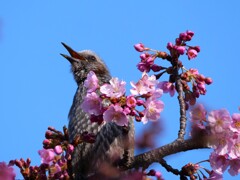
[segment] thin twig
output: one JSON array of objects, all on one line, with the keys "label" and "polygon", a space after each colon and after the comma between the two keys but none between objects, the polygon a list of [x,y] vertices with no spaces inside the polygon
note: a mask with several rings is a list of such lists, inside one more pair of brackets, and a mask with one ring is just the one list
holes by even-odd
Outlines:
[{"label": "thin twig", "polygon": [[180,174],[180,171],[177,169],[171,168],[173,167],[168,164],[167,163],[164,159],[160,159],[159,162],[168,172],[172,172],[173,174],[178,175]]}]

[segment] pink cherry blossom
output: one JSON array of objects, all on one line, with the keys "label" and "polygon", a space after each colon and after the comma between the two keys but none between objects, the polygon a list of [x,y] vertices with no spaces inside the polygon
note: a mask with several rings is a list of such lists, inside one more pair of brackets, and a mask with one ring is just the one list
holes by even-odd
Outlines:
[{"label": "pink cherry blossom", "polygon": [[173,83],[166,81],[161,81],[163,82],[158,82],[160,83],[156,86],[161,89],[162,89],[164,93],[169,93],[171,97],[174,96],[175,92],[175,87]]},{"label": "pink cherry blossom", "polygon": [[126,103],[128,107],[133,108],[136,106],[137,101],[134,96],[131,95],[127,97]]},{"label": "pink cherry blossom", "polygon": [[118,98],[125,94],[126,89],[125,88],[126,83],[125,81],[121,81],[117,78],[112,78],[109,82],[111,83],[109,84],[105,84],[100,87],[100,89],[101,93],[102,93],[108,96],[109,97],[114,98]]},{"label": "pink cherry blossom", "polygon": [[210,159],[210,164],[214,172],[215,172],[221,175],[222,174],[223,174],[225,170],[226,170],[229,165],[229,160],[227,159],[227,155],[223,156],[224,155],[219,155],[213,152],[214,153],[211,153],[210,157],[209,161]]},{"label": "pink cherry blossom", "polygon": [[229,164],[230,166],[229,170],[228,171],[230,175],[235,176],[239,174],[240,172],[240,159],[238,158],[239,159],[234,159],[230,160]]},{"label": "pink cherry blossom", "polygon": [[228,154],[232,152],[233,144],[233,139],[232,141],[233,136],[230,131],[226,131],[222,132],[222,133],[215,136],[214,137],[213,143],[214,143],[212,147],[214,148],[214,152],[219,155],[224,155]]},{"label": "pink cherry blossom", "polygon": [[50,177],[54,177],[54,175],[62,171],[62,170],[58,163],[54,164],[53,164],[50,169]]},{"label": "pink cherry blossom", "polygon": [[90,71],[87,76],[87,78],[84,82],[84,86],[87,88],[87,92],[93,92],[99,87],[98,82],[99,82],[97,77],[95,73],[92,71]]},{"label": "pink cherry blossom", "polygon": [[0,179],[3,180],[14,180],[16,175],[14,171],[13,167],[9,166],[4,162],[0,162]]},{"label": "pink cherry blossom", "polygon": [[232,116],[232,122],[230,128],[232,131],[240,134],[240,114],[238,113],[234,113]]},{"label": "pink cherry blossom", "polygon": [[160,111],[161,113],[164,107],[164,105],[162,101],[150,98],[145,102],[144,107],[145,105],[145,110],[143,111],[144,117],[143,115],[142,120],[143,124],[145,124],[149,121],[147,120],[157,121],[160,117]]},{"label": "pink cherry blossom", "polygon": [[128,119],[126,115],[123,111],[124,111],[122,107],[117,104],[113,105],[111,105],[103,114],[103,119],[107,122],[115,122],[117,125],[122,126],[127,125],[128,123]]},{"label": "pink cherry blossom", "polygon": [[206,121],[206,116],[207,112],[202,104],[198,104],[191,109],[189,115],[190,113],[190,117],[191,121]]},{"label": "pink cherry blossom", "polygon": [[187,52],[188,59],[190,60],[197,57],[198,52],[194,49],[190,48],[189,48]]},{"label": "pink cherry blossom", "polygon": [[213,171],[212,172],[211,170],[210,175],[208,178],[204,178],[204,180],[223,180],[223,176]]},{"label": "pink cherry blossom", "polygon": [[240,134],[236,134],[235,132],[234,136],[231,137],[233,138],[228,138],[231,143],[232,141],[232,144],[231,149],[229,153],[229,156],[234,159],[236,158],[240,158]]},{"label": "pink cherry blossom", "polygon": [[211,129],[212,134],[221,133],[225,131],[230,127],[231,121],[231,117],[228,111],[224,109],[220,109],[222,110],[216,110],[212,111],[209,113],[207,121],[209,122],[209,125]]},{"label": "pink cherry blossom", "polygon": [[55,154],[54,150],[52,149],[41,149],[43,150],[39,150],[38,152],[41,157],[41,163],[49,164],[54,160]]},{"label": "pink cherry blossom", "polygon": [[101,98],[94,92],[90,93],[87,93],[87,94],[82,104],[81,103],[81,108],[86,112],[90,114],[98,115],[101,114],[102,110]]},{"label": "pink cherry blossom", "polygon": [[152,91],[151,92],[150,94],[151,96],[152,101],[154,99],[160,98],[162,96],[163,92],[163,90],[161,89],[156,89]]},{"label": "pink cherry blossom", "polygon": [[143,95],[155,90],[155,87],[157,83],[156,77],[153,75],[149,77],[148,75],[149,74],[143,73],[142,78],[135,84],[132,82],[129,83],[132,85],[133,88],[130,91],[132,95]]}]

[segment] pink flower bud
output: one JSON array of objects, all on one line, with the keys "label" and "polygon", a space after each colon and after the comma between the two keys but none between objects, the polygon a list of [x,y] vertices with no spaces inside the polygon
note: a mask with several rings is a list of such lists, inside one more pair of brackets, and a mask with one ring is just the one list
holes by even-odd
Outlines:
[{"label": "pink flower bud", "polygon": [[186,41],[191,41],[192,37],[193,36],[187,35],[186,37]]},{"label": "pink flower bud", "polygon": [[199,54],[200,50],[200,46],[196,46],[192,48],[195,49]]},{"label": "pink flower bud", "polygon": [[68,153],[71,154],[72,154],[74,150],[74,146],[70,144],[68,144],[67,149]]},{"label": "pink flower bud", "polygon": [[161,70],[162,68],[163,67],[156,64],[153,64],[151,67],[151,69],[155,72],[157,72]]},{"label": "pink flower bud", "polygon": [[213,80],[209,77],[208,77],[206,78],[205,79],[205,83],[208,85],[212,84]]},{"label": "pink flower bud", "polygon": [[173,48],[173,44],[170,42],[168,42],[167,47],[168,50],[171,50]]},{"label": "pink flower bud", "polygon": [[156,172],[154,169],[152,169],[146,174],[150,176],[155,176]]},{"label": "pink flower bud", "polygon": [[147,53],[144,53],[140,55],[141,60],[144,61],[151,55]]},{"label": "pink flower bud", "polygon": [[176,38],[175,42],[177,46],[178,44],[178,46],[181,45],[182,41],[180,38]]},{"label": "pink flower bud", "polygon": [[16,166],[17,166],[21,169],[23,165],[23,163],[21,161],[17,160],[15,162]]},{"label": "pink flower bud", "polygon": [[185,33],[180,33],[179,35],[179,39],[185,41],[187,40],[187,35],[189,34]]},{"label": "pink flower bud", "polygon": [[126,114],[127,115],[131,113],[131,111],[129,107],[125,107],[123,111],[125,115]]},{"label": "pink flower bud", "polygon": [[185,51],[185,47],[183,46],[177,46],[176,49],[179,54],[183,55]]},{"label": "pink flower bud", "polygon": [[51,141],[49,139],[45,139],[43,142],[43,145],[47,146],[51,144]]},{"label": "pink flower bud", "polygon": [[50,126],[49,125],[48,130],[53,131],[55,131],[55,128]]},{"label": "pink flower bud", "polygon": [[143,105],[144,103],[144,101],[142,100],[137,100],[137,103],[135,103],[139,106]]},{"label": "pink flower bud", "polygon": [[54,150],[56,154],[60,155],[63,151],[62,147],[60,145],[56,145],[58,146],[55,146]]},{"label": "pink flower bud", "polygon": [[52,138],[53,132],[51,131],[46,131],[45,136],[47,138]]},{"label": "pink flower bud", "polygon": [[27,158],[26,162],[28,167],[29,167],[31,163],[31,159],[29,158]]},{"label": "pink flower bud", "polygon": [[138,52],[142,52],[147,49],[145,47],[142,43],[137,43],[139,44],[135,44],[134,47]]},{"label": "pink flower bud", "polygon": [[192,37],[194,36],[194,32],[189,30],[186,31],[187,35],[188,35]]}]

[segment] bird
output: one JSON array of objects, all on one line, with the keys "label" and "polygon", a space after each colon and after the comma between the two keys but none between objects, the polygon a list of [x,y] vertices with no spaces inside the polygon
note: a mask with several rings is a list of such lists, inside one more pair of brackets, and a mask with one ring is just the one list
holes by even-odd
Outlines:
[{"label": "bird", "polygon": [[81,109],[81,105],[86,95],[86,89],[84,86],[84,82],[89,72],[92,71],[95,73],[99,80],[100,85],[108,83],[111,78],[110,72],[102,59],[94,52],[90,50],[84,50],[78,52],[62,42],[62,44],[71,55],[60,54],[70,62],[73,75],[78,87],[74,96],[73,102],[68,115],[69,122],[68,127],[70,143],[78,135],[84,132],[92,133],[96,134],[96,138],[94,144],[86,143],[81,143],[76,147],[72,156],[72,175],[74,179],[87,179],[92,174],[97,173],[102,163],[114,163],[116,157],[123,160],[122,162],[125,163],[134,155],[134,125],[133,120],[129,120],[129,125],[126,127],[119,126],[113,122],[103,123],[100,125],[96,123],[92,123],[88,114]]}]

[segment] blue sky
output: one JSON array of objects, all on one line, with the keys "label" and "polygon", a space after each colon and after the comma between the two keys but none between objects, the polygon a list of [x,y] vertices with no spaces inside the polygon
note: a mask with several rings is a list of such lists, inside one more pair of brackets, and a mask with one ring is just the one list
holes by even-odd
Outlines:
[{"label": "blue sky", "polygon": [[[226,108],[232,113],[238,111],[240,97],[239,92],[239,66],[240,14],[239,8],[240,4],[237,0],[229,1],[208,1],[194,2],[189,0],[181,1],[170,0],[166,1],[129,1],[125,0],[121,1],[89,1],[85,0],[68,2],[52,0],[32,1],[17,1],[9,0],[0,2],[0,80],[1,84],[0,93],[0,140],[1,144],[0,153],[0,161],[7,161],[11,159],[31,157],[33,164],[40,164],[40,159],[36,151],[42,148],[41,144],[48,126],[53,126],[59,129],[68,124],[67,115],[72,102],[73,96],[77,87],[70,72],[70,64],[58,54],[67,52],[59,42],[64,42],[77,50],[89,49],[93,50],[103,58],[108,66],[112,75],[128,82],[138,80],[141,74],[135,67],[139,60],[139,54],[132,48],[135,43],[141,42],[155,49],[164,50],[168,41],[173,41],[179,33],[189,29],[196,33],[191,44],[201,46],[201,52],[196,60],[189,62],[183,59],[187,68],[196,67],[202,73],[213,78],[214,82],[208,89],[207,95],[199,100],[210,109]],[[164,128],[164,133],[156,140],[162,145],[170,142],[176,138],[178,127],[178,109],[176,97],[171,98],[166,94],[163,98],[166,107],[162,115]],[[197,162],[208,158],[209,150],[202,150],[170,156],[166,158],[170,164],[179,169],[188,162]],[[160,167],[165,179],[179,179],[172,175]],[[142,126],[138,124],[136,130],[139,135]],[[240,177],[231,177],[226,174],[225,179],[237,179]]]}]

